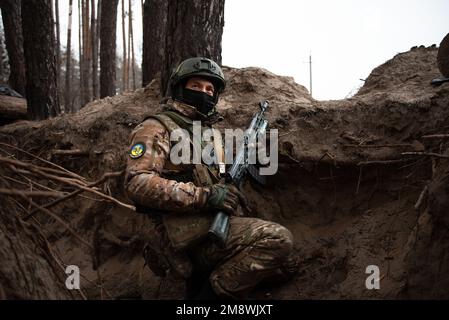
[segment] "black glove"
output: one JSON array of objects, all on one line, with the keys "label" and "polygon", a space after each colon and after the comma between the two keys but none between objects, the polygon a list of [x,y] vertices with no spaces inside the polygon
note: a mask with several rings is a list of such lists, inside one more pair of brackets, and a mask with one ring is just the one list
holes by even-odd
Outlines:
[{"label": "black glove", "polygon": [[230,184],[215,184],[210,187],[210,193],[207,202],[208,207],[217,209],[222,210],[227,213],[231,215],[235,213],[240,202],[245,203],[245,199],[242,193],[234,186]]}]

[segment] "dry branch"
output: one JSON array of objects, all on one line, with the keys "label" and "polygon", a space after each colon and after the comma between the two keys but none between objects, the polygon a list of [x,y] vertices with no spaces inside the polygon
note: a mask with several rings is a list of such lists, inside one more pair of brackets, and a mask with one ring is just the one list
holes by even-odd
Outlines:
[{"label": "dry branch", "polygon": [[61,192],[43,191],[29,191],[17,189],[10,189],[0,188],[0,194],[2,194],[14,196],[19,196],[24,197],[22,196],[31,197],[59,197],[64,195],[65,194]]},{"label": "dry branch", "polygon": [[[3,157],[0,157],[0,162],[5,162],[14,165],[25,167],[32,172],[37,174],[48,179],[60,182],[83,190],[97,195],[114,203],[125,208],[135,211],[135,206],[129,205],[122,202],[112,197],[98,191],[90,187],[88,187],[82,182],[76,179],[73,179],[62,177],[57,176],[43,172],[40,167],[27,163],[21,161]],[[22,172],[26,174],[28,172]]]},{"label": "dry branch", "polygon": [[[49,178],[50,176],[55,178],[59,181],[65,180],[63,181],[70,181],[79,185],[86,185],[86,183],[76,178],[71,178],[55,176],[45,173],[46,172],[58,174],[62,174],[59,170],[38,166],[33,164],[9,158],[1,157],[0,155],[0,162],[4,162],[14,166],[25,168],[30,172],[24,171],[20,173],[29,174],[32,172],[45,177]],[[62,173],[64,176],[65,174],[63,171]]]},{"label": "dry branch", "polygon": [[24,195],[21,196],[33,206],[54,219],[58,222],[65,228],[76,238],[82,243],[88,247],[88,248],[93,250],[93,247],[74,231],[70,226],[68,226],[70,225],[57,215],[49,210],[44,208],[40,206]]},{"label": "dry branch", "polygon": [[[83,192],[85,190],[79,189],[77,190],[72,192],[41,207],[45,208],[49,208],[56,205],[61,202],[69,199]],[[98,185],[105,181],[106,179],[119,176],[124,173],[121,171],[119,172],[114,172],[106,173],[98,180],[92,183],[87,185],[87,187],[93,187]],[[39,210],[35,209],[24,218],[24,220],[27,220],[32,216]]]},{"label": "dry branch", "polygon": [[401,154],[404,155],[413,155],[426,156],[430,156],[442,158],[449,158],[449,155],[440,154],[436,153],[428,152],[405,152]]},{"label": "dry branch", "polygon": [[420,195],[415,205],[414,206],[415,210],[419,210],[425,198],[428,194],[428,186],[425,186]]},{"label": "dry branch", "polygon": [[413,145],[409,144],[393,144],[375,145],[367,145],[349,144],[344,144],[343,147],[363,148],[391,148],[406,147],[410,147]]},{"label": "dry branch", "polygon": [[384,165],[401,163],[409,161],[408,159],[394,159],[392,160],[380,160],[366,161],[360,162],[356,165],[359,166],[361,166],[375,164],[380,164]]},{"label": "dry branch", "polygon": [[65,168],[54,163],[46,160],[18,147],[14,146],[1,142],[0,141],[0,145],[22,152],[32,157],[45,163],[58,169],[75,178],[77,178],[81,180],[82,181],[87,180],[83,177],[66,169]]},{"label": "dry branch", "polygon": [[434,134],[432,135],[428,135],[422,136],[422,139],[447,139],[449,138],[449,134]]},{"label": "dry branch", "polygon": [[85,150],[76,149],[70,150],[60,149],[56,149],[51,151],[52,155],[78,155],[80,156],[89,155],[89,152]]}]

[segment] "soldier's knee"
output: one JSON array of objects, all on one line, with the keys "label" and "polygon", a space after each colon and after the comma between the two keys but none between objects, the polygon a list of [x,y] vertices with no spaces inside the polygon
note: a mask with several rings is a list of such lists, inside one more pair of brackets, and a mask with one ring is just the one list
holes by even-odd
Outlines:
[{"label": "soldier's knee", "polygon": [[266,249],[272,251],[278,255],[284,257],[288,256],[293,250],[293,243],[294,241],[292,233],[286,228],[276,223],[271,223],[264,228],[260,237],[259,245],[261,245]]},{"label": "soldier's knee", "polygon": [[285,227],[278,225],[278,226],[280,241],[289,245],[290,247],[294,245],[293,244],[294,239],[292,234],[290,230]]},{"label": "soldier's knee", "polygon": [[271,255],[274,261],[279,265],[279,269],[278,280],[283,281],[289,280],[297,272],[299,264],[299,258],[297,254],[294,249],[294,238],[291,232],[286,228],[278,224],[274,224],[272,230],[276,232],[271,232],[266,236],[272,237],[270,242],[271,246]]},{"label": "soldier's knee", "polygon": [[280,249],[278,250],[282,251],[283,255],[284,256],[289,256],[293,249],[294,239],[292,233],[286,228],[282,226],[280,226],[279,237],[279,243]]}]

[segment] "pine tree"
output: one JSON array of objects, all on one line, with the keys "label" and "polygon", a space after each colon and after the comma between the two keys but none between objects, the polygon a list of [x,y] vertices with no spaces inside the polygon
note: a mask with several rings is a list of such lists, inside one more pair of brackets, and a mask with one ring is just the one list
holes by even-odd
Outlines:
[{"label": "pine tree", "polygon": [[116,73],[115,69],[116,63],[115,64],[116,56],[116,36],[118,0],[111,0],[109,1],[101,1],[101,9],[100,50],[100,98],[103,98],[107,96],[113,96],[116,94],[115,79]]},{"label": "pine tree", "polygon": [[143,85],[147,84],[156,77],[157,72],[161,72],[161,93],[166,94],[167,83],[173,69],[183,60],[190,57],[203,56],[212,59],[221,65],[221,44],[224,22],[224,0],[193,0],[189,1],[175,0],[168,1],[158,0],[146,0],[144,4],[143,49],[143,62],[142,67]]},{"label": "pine tree", "polygon": [[92,59],[92,96],[94,100],[98,98],[98,56],[97,25],[97,21],[95,4],[95,0],[91,0],[91,37]]},{"label": "pine tree", "polygon": [[72,20],[73,4],[73,0],[69,0],[69,11],[68,22],[67,35],[66,58],[66,67],[65,82],[65,86],[64,103],[66,112],[73,112],[73,107],[71,103],[71,58],[72,60],[71,53],[71,48]]},{"label": "pine tree", "polygon": [[0,3],[4,28],[6,49],[8,54],[10,69],[9,84],[12,88],[24,96],[26,95],[26,84],[25,61],[23,43],[21,9],[21,0],[2,0]]},{"label": "pine tree", "polygon": [[22,17],[23,35],[24,39],[23,43],[25,58],[27,86],[26,84],[28,114],[31,119],[43,119],[54,116],[60,113],[60,109],[58,95],[55,47],[55,35],[52,22],[52,9],[50,0],[27,0],[22,2]]}]

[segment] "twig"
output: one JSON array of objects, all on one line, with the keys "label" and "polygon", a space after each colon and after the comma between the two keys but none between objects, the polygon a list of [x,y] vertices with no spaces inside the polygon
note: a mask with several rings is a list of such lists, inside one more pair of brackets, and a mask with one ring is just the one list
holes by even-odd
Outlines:
[{"label": "twig", "polygon": [[101,202],[107,202],[105,201],[109,202],[108,200],[104,199],[95,198],[83,195],[78,195],[78,197],[84,199],[92,201]]},{"label": "twig", "polygon": [[373,164],[392,164],[401,163],[409,161],[408,159],[396,159],[392,160],[380,160],[368,161],[360,162],[356,165],[358,166],[361,166]]},{"label": "twig", "polygon": [[286,133],[280,134],[279,137],[280,138],[288,135],[295,132],[299,131],[301,129],[297,128],[299,129],[295,129],[290,131]]},{"label": "twig", "polygon": [[77,174],[66,169],[65,168],[54,163],[46,160],[33,154],[26,151],[20,148],[1,142],[0,141],[0,145],[2,145],[16,150],[24,153],[47,164],[52,166],[63,171],[68,174],[72,176],[81,180],[85,180],[87,179]]},{"label": "twig", "polygon": [[42,176],[49,179],[54,180],[70,185],[95,194],[108,200],[118,205],[131,210],[135,211],[135,206],[129,205],[122,202],[112,197],[98,191],[92,188],[80,184],[81,181],[74,179],[56,176],[54,175],[48,174],[40,170],[39,167],[22,162],[18,160],[8,159],[9,158],[0,157],[0,162],[6,162],[11,164],[15,164],[21,166],[29,167],[29,170]]},{"label": "twig", "polygon": [[71,150],[59,149],[54,149],[56,150],[52,150],[51,153],[53,155],[81,155],[79,156],[89,155],[89,152],[85,150],[75,149]]},{"label": "twig", "polygon": [[[24,175],[21,175],[23,178],[27,180],[34,185],[40,187],[45,190],[49,191],[53,191],[60,192],[62,191],[51,188],[47,186],[45,186],[35,181]],[[65,191],[64,193],[66,193]]]},{"label": "twig", "polygon": [[17,189],[8,189],[0,188],[0,194],[3,194],[12,196],[16,196],[37,197],[58,197],[64,194],[65,193],[60,192],[48,191],[28,191]]},{"label": "twig", "polygon": [[[2,175],[0,175],[1,178],[12,181],[12,182],[27,186],[28,186],[28,184],[22,181],[20,181],[16,179],[6,176]],[[10,186],[10,184],[7,185]]]},{"label": "twig", "polygon": [[[79,189],[75,191],[70,193],[43,206],[43,208],[49,208],[61,202],[71,198],[83,192],[85,190]],[[124,173],[121,171],[119,172],[112,172],[103,174],[103,176],[98,180],[94,182],[87,185],[87,187],[93,187],[98,185],[105,181],[108,178],[119,176]],[[28,220],[33,214],[35,214],[38,210],[35,209],[24,218],[24,220]]]},{"label": "twig", "polygon": [[364,167],[360,166],[359,169],[359,174],[357,186],[355,195],[356,194],[357,195],[359,193],[360,183],[361,185],[362,169]]},{"label": "twig", "polygon": [[[22,177],[27,180],[34,185],[36,185],[40,187],[45,190],[49,191],[60,192],[59,190],[56,190],[43,185],[21,174]],[[1,175],[0,176],[0,177],[22,185],[28,186],[29,185],[25,183],[16,179],[7,176]]]},{"label": "twig", "polygon": [[72,179],[73,181],[77,181],[82,184],[85,185],[86,185],[86,180],[81,180],[78,178],[64,172],[61,172],[58,170],[53,169],[44,167],[39,167],[39,169],[45,172],[51,173],[59,175],[67,176],[71,177],[68,179]]},{"label": "twig", "polygon": [[[38,233],[39,233],[43,240],[47,249],[48,253],[50,256],[63,271],[64,273],[66,269],[64,266],[65,265],[67,266],[62,260],[60,256],[52,249],[51,245],[43,233],[39,226],[38,227],[39,223],[35,218],[35,222],[38,224],[35,227]],[[76,290],[84,300],[88,300],[82,289],[78,289],[80,290]]]},{"label": "twig", "polygon": [[23,198],[31,204],[31,205],[40,210],[54,219],[67,229],[70,233],[82,243],[90,249],[93,250],[93,247],[81,237],[71,228],[67,222],[66,222],[61,218],[60,217],[49,210],[40,206],[32,201],[29,197],[28,199],[25,195],[22,195]]},{"label": "twig", "polygon": [[[16,166],[12,164],[9,165],[9,166],[11,170],[22,175],[29,175],[37,177],[43,177],[47,178],[51,180],[55,180],[57,179],[52,179],[48,177],[57,177],[58,179],[62,179],[66,181],[69,181],[76,184],[78,186],[86,186],[85,183],[80,181],[81,180],[71,178],[52,175],[46,173],[42,171],[37,167],[32,166],[34,167],[26,168],[29,170],[20,169],[16,168]],[[2,159],[0,159],[1,163]]]},{"label": "twig", "polygon": [[442,158],[449,158],[449,155],[439,154],[440,153],[423,152],[405,152],[401,154],[404,155],[415,155],[428,156],[432,156]]},{"label": "twig", "polygon": [[[62,173],[59,171],[54,169],[43,167],[42,167],[29,163],[14,159],[2,157],[0,155],[0,162],[5,162],[11,165],[17,166],[20,167],[25,168],[31,171],[39,174],[41,175],[45,174],[43,172],[55,173],[56,174],[60,174]],[[85,181],[82,181],[77,178],[75,178],[59,177],[59,178],[73,181],[80,185],[86,185]],[[27,174],[27,172],[23,172],[21,173]]]},{"label": "twig", "polygon": [[414,210],[419,210],[419,209],[421,206],[424,199],[428,193],[428,186],[426,185],[422,191],[414,207],[416,209]]},{"label": "twig", "polygon": [[23,206],[20,202],[13,198],[10,198],[14,203],[20,207],[21,207],[21,209],[25,212],[29,212],[29,210]]},{"label": "twig", "polygon": [[281,155],[285,156],[292,161],[299,164],[301,163],[300,161],[296,159],[292,156],[289,154],[283,154]]},{"label": "twig", "polygon": [[405,147],[409,147],[413,145],[409,144],[393,144],[375,145],[366,145],[348,144],[344,144],[341,146],[345,147],[362,148],[390,148]]},{"label": "twig", "polygon": [[[41,225],[38,220],[33,217],[33,221],[37,224],[37,230],[43,238],[45,242],[50,254],[55,260],[60,267],[65,271],[67,264],[63,261],[57,248],[56,249],[56,250],[53,249],[43,233],[39,228],[43,228],[45,231],[45,227],[41,226]],[[80,276],[82,278],[88,282],[98,287],[100,287],[92,281],[90,280],[81,273]],[[87,300],[87,296],[84,293],[82,289],[78,290],[80,294],[84,300]],[[103,289],[108,296],[112,299],[113,299],[111,295],[109,293],[104,287]]]},{"label": "twig", "polygon": [[129,205],[122,202],[114,198],[89,187],[79,185],[76,183],[72,182],[68,179],[61,178],[59,177],[46,174],[44,176],[50,179],[56,180],[81,189],[85,191],[90,192],[110,201],[120,206],[134,211],[136,210],[135,206]]},{"label": "twig", "polygon": [[432,135],[427,135],[420,137],[423,139],[447,139],[449,138],[449,134],[434,134]]}]

